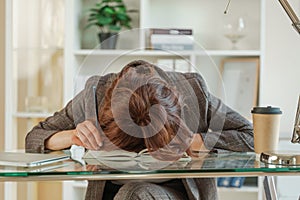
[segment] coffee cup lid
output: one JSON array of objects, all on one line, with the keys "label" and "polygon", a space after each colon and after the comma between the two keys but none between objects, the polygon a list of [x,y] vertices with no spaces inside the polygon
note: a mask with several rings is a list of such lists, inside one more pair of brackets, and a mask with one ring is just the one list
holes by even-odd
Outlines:
[{"label": "coffee cup lid", "polygon": [[251,113],[258,114],[282,114],[282,111],[279,109],[281,108],[268,106],[266,107],[254,107],[251,112]]}]

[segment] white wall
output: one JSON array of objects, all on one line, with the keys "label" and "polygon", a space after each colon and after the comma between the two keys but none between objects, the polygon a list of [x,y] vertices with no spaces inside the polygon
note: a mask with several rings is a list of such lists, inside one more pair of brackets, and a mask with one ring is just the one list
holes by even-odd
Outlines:
[{"label": "white wall", "polygon": [[5,79],[4,74],[5,62],[4,57],[5,59],[5,50],[4,52],[5,47],[4,40],[5,42],[4,36],[5,38],[4,32],[5,34],[5,7],[4,0],[0,0],[0,150],[3,150],[4,146],[4,102],[4,77]]},{"label": "white wall", "polygon": [[[261,78],[260,105],[268,105],[277,106],[281,108],[283,112],[281,124],[281,138],[291,138],[297,103],[300,92],[300,35],[292,28],[290,20],[277,0],[266,0],[266,17],[265,52],[265,58],[264,60]],[[296,8],[299,14],[300,5],[300,1],[297,1],[298,5]]]},{"label": "white wall", "polygon": [[[4,48],[5,50],[4,41],[4,37],[5,29],[4,31],[5,23],[5,4],[4,0],[0,0],[0,150],[3,150],[4,146],[4,73],[4,68],[5,64],[4,59],[5,55]],[[0,183],[0,200],[3,199],[4,190],[3,183]]]}]

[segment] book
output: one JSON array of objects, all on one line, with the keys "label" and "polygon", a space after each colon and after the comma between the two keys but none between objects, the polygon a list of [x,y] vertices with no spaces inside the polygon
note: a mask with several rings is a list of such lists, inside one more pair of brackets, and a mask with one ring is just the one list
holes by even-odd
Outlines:
[{"label": "book", "polygon": [[220,187],[230,187],[231,177],[221,177],[217,179],[217,186]]},{"label": "book", "polygon": [[194,40],[193,36],[179,35],[166,35],[160,34],[162,35],[157,35],[153,34],[155,35],[151,35],[151,40],[150,38],[152,50],[153,49],[168,50],[178,50],[176,51],[185,50],[193,50],[194,48]]},{"label": "book", "polygon": [[152,44],[152,48],[150,49],[157,50],[166,50],[177,51],[192,50],[194,49],[194,45],[188,44],[190,45],[178,44]]},{"label": "book", "polygon": [[193,35],[193,30],[191,29],[187,29],[171,28],[152,28],[151,30],[150,28],[150,33],[153,34],[163,34],[180,35]]},{"label": "book", "polygon": [[230,184],[231,187],[239,188],[242,187],[245,180],[245,177],[232,177]]},{"label": "book", "polygon": [[[168,165],[171,163],[168,161],[162,161],[155,158],[151,156],[147,149],[146,149],[139,152],[139,153],[122,150],[105,151],[103,150],[98,151],[96,150],[88,150],[83,157],[83,159],[87,164],[92,165],[103,165],[109,168],[129,170],[141,170],[141,169],[145,170],[157,169]],[[191,157],[186,154],[181,158],[175,162],[187,163],[191,161]]]},{"label": "book", "polygon": [[151,49],[168,50],[193,50],[194,48],[194,38],[192,29],[176,29],[178,28],[171,29],[153,28],[149,30],[148,38],[149,37],[149,45]]},{"label": "book", "polygon": [[217,186],[220,187],[231,187],[238,188],[242,187],[244,183],[245,177],[219,177],[221,178],[217,178]]},{"label": "book", "polygon": [[194,42],[194,37],[190,35],[176,35],[158,34],[153,34],[149,37],[151,37],[151,43],[154,44],[166,44],[164,43],[173,44],[193,44]]}]

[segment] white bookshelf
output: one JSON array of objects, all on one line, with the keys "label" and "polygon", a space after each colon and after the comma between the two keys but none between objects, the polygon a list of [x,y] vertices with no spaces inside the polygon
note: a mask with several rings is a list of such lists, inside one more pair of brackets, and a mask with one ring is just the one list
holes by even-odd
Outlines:
[{"label": "white bookshelf", "polygon": [[[198,50],[192,51],[186,50],[188,51],[177,51],[178,54],[188,56],[199,56],[203,55],[216,56],[246,56],[244,57],[251,56],[255,56],[259,57],[261,53],[260,52],[259,50],[208,50],[204,52]],[[75,50],[74,53],[75,56],[108,56],[124,54],[129,52],[129,50],[100,50],[96,49],[90,50],[83,49],[85,50]],[[132,55],[141,56],[168,56],[169,54],[168,52],[164,52],[157,50],[139,50],[131,53]]]},{"label": "white bookshelf", "polygon": [[[210,82],[214,82],[215,77],[206,76],[205,72],[209,74],[216,72],[209,72],[211,68],[219,67],[222,59],[228,57],[262,57],[263,12],[263,7],[264,1],[256,0],[252,1],[242,0],[231,4],[227,15],[223,14],[227,1],[213,0],[209,1],[201,0],[192,0],[188,3],[178,0],[165,0],[161,1],[157,0],[125,0],[127,7],[131,9],[136,9],[140,11],[131,15],[133,19],[133,29],[122,32],[117,44],[117,50],[101,50],[97,47],[98,43],[96,35],[98,29],[84,29],[88,9],[95,4],[96,1],[89,1],[76,0],[72,1],[67,1],[67,22],[66,26],[67,34],[66,49],[65,80],[64,99],[66,101],[72,98],[74,89],[70,84],[78,74],[85,73],[95,73],[95,69],[102,74],[101,67],[105,67],[111,60],[117,60],[118,67],[113,67],[116,72],[128,62],[135,59],[146,59],[151,62],[155,62],[160,58],[182,56],[193,65],[201,68],[200,64],[205,62],[206,68],[203,75]],[[172,55],[168,52],[147,50],[143,50],[147,42],[146,32],[148,28],[192,28],[197,46],[194,51],[186,51],[176,52]],[[231,45],[228,39],[223,36],[223,30],[224,18],[231,16],[243,16],[245,19],[246,29],[246,37],[241,40],[238,44],[240,50],[231,50]],[[88,64],[84,65],[86,69],[82,70],[82,64],[88,60]],[[208,59],[212,59],[214,63],[208,63]],[[212,67],[208,65],[217,65]],[[122,54],[122,58],[118,57]]]},{"label": "white bookshelf", "polygon": [[[180,0],[125,0],[128,7],[138,9],[139,13],[132,14],[134,30],[129,31],[120,38],[116,50],[102,50],[95,48],[98,42],[96,36],[96,29],[84,30],[83,17],[88,8],[96,3],[96,0],[65,0],[66,19],[65,28],[64,61],[63,86],[64,84],[63,100],[65,105],[74,95],[74,81],[78,75],[90,75],[94,73],[105,73],[105,68],[112,60],[116,60],[113,67],[112,71],[117,71],[128,62],[135,59],[145,59],[155,63],[159,59],[175,59],[181,56],[193,65],[197,66],[205,78],[212,92],[217,93],[218,85],[214,84],[219,67],[223,58],[234,57],[256,57],[260,58],[261,68],[264,58],[264,41],[265,33],[264,28],[265,0],[248,0],[232,1],[228,15],[244,16],[247,24],[247,36],[238,43],[240,50],[231,50],[231,44],[222,34],[224,12],[227,0],[192,0],[188,2]],[[47,53],[56,49],[62,50],[62,46],[48,49],[42,49],[34,47],[28,47],[14,48],[13,44],[12,19],[12,14],[13,1],[6,0],[6,45],[5,96],[6,103],[5,108],[5,150],[9,150],[19,148],[17,139],[25,137],[16,130],[19,125],[19,121],[26,120],[35,120],[49,116],[51,113],[33,113],[17,108],[20,103],[20,97],[16,94],[23,89],[18,87],[17,81],[20,75],[15,70],[13,58],[13,54],[19,51],[39,51]],[[203,50],[185,51],[170,53],[161,51],[143,50],[146,43],[145,30],[152,27],[163,28],[193,28],[196,41]],[[81,199],[72,194],[72,189],[83,192],[87,183],[64,182],[64,199]],[[35,93],[38,80],[33,79],[26,83],[26,87],[31,88],[29,92]],[[35,8],[23,6],[24,10]],[[81,67],[83,62],[87,62],[85,68]],[[33,123],[27,123],[26,127],[31,127]],[[10,199],[8,192],[6,199]]]}]

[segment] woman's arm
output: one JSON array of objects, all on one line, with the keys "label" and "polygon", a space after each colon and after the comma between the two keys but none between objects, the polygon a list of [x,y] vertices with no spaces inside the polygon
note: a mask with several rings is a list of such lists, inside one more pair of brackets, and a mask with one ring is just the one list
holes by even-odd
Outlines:
[{"label": "woman's arm", "polygon": [[71,137],[71,134],[60,134],[60,132],[65,131],[70,131],[76,129],[75,125],[72,112],[72,107],[73,101],[70,101],[61,111],[54,113],[54,115],[47,118],[43,121],[40,122],[35,126],[32,129],[26,136],[25,141],[25,147],[27,152],[42,152],[47,149],[53,150],[57,150],[57,148],[47,148],[46,141],[56,134],[59,136],[63,136],[62,139],[67,141],[58,140],[53,143],[63,143],[61,142],[67,143],[64,145],[60,144],[60,149],[64,149],[70,146],[69,138],[67,136]]},{"label": "woman's arm", "polygon": [[75,129],[57,132],[48,139],[45,142],[45,146],[47,149],[54,150],[58,150],[65,149],[71,147],[71,145],[75,144],[76,145],[85,147],[87,149],[91,149],[95,150],[99,149],[102,145],[102,140],[100,136],[100,134],[98,130],[91,121],[87,120],[83,122],[78,124]]},{"label": "woman's arm", "polygon": [[99,132],[92,122],[86,120],[76,126],[76,129],[61,131],[54,134],[49,138],[45,141],[45,146],[47,149],[54,150],[58,150],[65,149],[71,147],[72,144],[85,147],[86,149],[90,149],[97,150],[102,146],[102,140]]},{"label": "woman's arm", "polygon": [[[26,136],[25,143],[25,147],[27,152],[42,152],[47,149],[53,150],[69,148],[73,142],[74,144],[78,144],[73,136],[75,132],[74,131],[79,124],[90,118],[91,114],[89,113],[95,112],[95,106],[91,107],[92,103],[90,102],[94,102],[94,97],[91,92],[92,86],[98,85],[101,88],[96,88],[102,91],[101,92],[105,90],[105,80],[99,84],[100,76],[95,76],[90,78],[87,82],[84,90],[77,95],[60,111],[54,113],[54,115],[49,117],[35,126]],[[83,137],[81,141],[86,141]]]},{"label": "woman's arm", "polygon": [[[210,94],[209,95],[209,110],[208,108],[209,130],[206,135],[205,141],[208,144],[214,144],[215,147],[219,149],[234,151],[253,151],[254,149],[253,132],[253,128],[251,123],[237,112],[233,110],[227,106],[219,99]],[[210,146],[207,147],[210,148]]]},{"label": "woman's arm", "polygon": [[204,120],[199,124],[205,124],[205,127],[202,128],[207,130],[205,131],[200,131],[206,147],[209,149],[213,149],[214,148],[233,151],[254,151],[253,136],[253,128],[251,123],[241,115],[224,104],[221,100],[209,93],[204,80],[199,74],[193,74],[194,78],[194,81],[190,81],[198,87],[201,92],[196,93],[201,96],[202,94],[202,98],[198,98],[199,107],[205,107],[205,109],[200,109],[200,116],[201,116],[200,120]]},{"label": "woman's arm", "polygon": [[[58,132],[54,134],[49,138],[45,141],[45,145],[46,149],[53,150],[59,150],[68,148],[72,145],[77,143],[77,139],[75,142],[76,135],[76,131],[74,128],[73,130],[69,130]],[[83,146],[81,145],[83,144],[79,145],[77,146]]]}]

